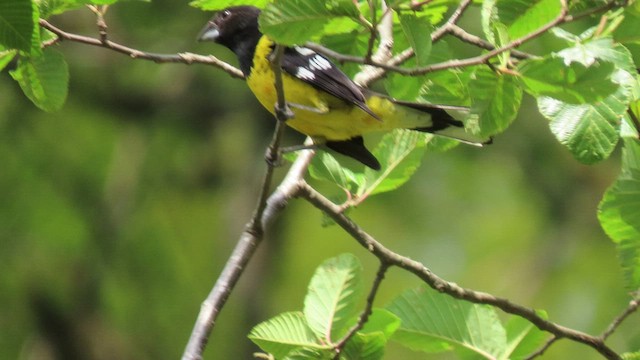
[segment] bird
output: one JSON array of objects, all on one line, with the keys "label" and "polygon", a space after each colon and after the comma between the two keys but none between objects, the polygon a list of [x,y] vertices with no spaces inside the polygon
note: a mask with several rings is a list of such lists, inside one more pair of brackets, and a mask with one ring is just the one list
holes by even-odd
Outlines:
[{"label": "bird", "polygon": [[[453,138],[466,143],[481,146],[492,141],[466,132],[463,123],[453,117],[441,106],[401,101],[359,86],[325,56],[304,46],[286,46],[283,50],[280,62],[284,95],[293,117],[285,122],[288,126],[312,138],[315,144],[323,145],[332,150],[352,158],[375,170],[380,170],[380,163],[364,144],[363,135],[372,132],[382,132],[400,128],[415,130]],[[258,19],[262,10],[253,6],[232,6],[216,12],[198,35],[198,41],[210,41],[226,47],[236,55],[240,68],[250,89],[261,104],[274,115],[277,96],[275,85],[275,75],[271,62],[277,43],[260,31]]]}]

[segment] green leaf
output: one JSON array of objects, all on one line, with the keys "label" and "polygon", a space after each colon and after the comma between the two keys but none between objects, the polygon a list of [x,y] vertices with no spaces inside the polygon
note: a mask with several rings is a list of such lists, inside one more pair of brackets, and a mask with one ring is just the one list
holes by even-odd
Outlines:
[{"label": "green leaf", "polygon": [[623,360],[640,360],[640,351],[638,352],[634,352],[632,353],[630,352],[622,354],[621,356]]},{"label": "green leaf", "polygon": [[427,352],[438,352],[455,349],[465,349],[485,358],[497,358],[504,350],[506,346],[506,335],[505,330],[501,324],[494,309],[490,306],[474,304],[468,302],[455,299],[429,288],[424,287],[419,289],[405,291],[386,308],[401,318],[402,324],[399,330],[395,333],[393,339],[412,349]]},{"label": "green leaf", "polygon": [[332,350],[320,350],[309,348],[303,348],[294,350],[287,354],[283,360],[328,360],[332,359],[335,354]]},{"label": "green leaf", "polygon": [[522,37],[540,28],[551,21],[559,15],[561,8],[560,1],[556,0],[497,0],[497,12],[499,21],[507,26],[509,37],[515,39]]},{"label": "green leaf", "polygon": [[317,154],[313,159],[309,168],[309,172],[312,177],[316,179],[330,182],[349,192],[358,185],[359,181],[358,177],[354,172],[347,168],[341,166],[339,162],[329,153],[324,151]]},{"label": "green leaf", "polygon": [[[526,319],[518,316],[511,316],[506,326],[507,338],[507,344],[505,350],[499,357],[500,360],[519,360],[528,358],[528,356],[543,345],[549,337],[549,334],[539,329]],[[547,314],[542,314],[545,318]]]},{"label": "green leaf", "polygon": [[350,0],[336,0],[323,2],[319,1],[297,0],[286,1],[271,3],[266,6],[259,19],[260,29],[272,38],[279,43],[289,45],[303,43],[321,32],[329,21],[337,17],[345,16],[357,20],[360,14],[354,3]]},{"label": "green leaf", "polygon": [[409,180],[419,166],[427,143],[432,137],[432,135],[408,130],[397,129],[390,132],[386,133],[373,151],[374,154],[381,164],[381,169],[377,171],[366,168],[364,172],[364,177],[362,182],[356,193],[357,197],[364,197],[384,192],[395,190]]},{"label": "green leaf", "polygon": [[283,357],[290,352],[302,347],[320,350],[329,348],[321,344],[319,340],[308,326],[303,313],[299,312],[286,312],[259,324],[252,329],[248,337],[263,350],[274,355],[277,359]]},{"label": "green leaf", "polygon": [[640,289],[640,143],[634,139],[625,139],[622,158],[622,171],[615,183],[607,190],[599,207],[598,217],[602,227],[610,238],[618,244],[618,251],[625,278],[625,285],[632,290]]},{"label": "green leaf", "polygon": [[[250,5],[248,0],[196,0],[189,3],[189,5],[207,11],[216,10],[220,10],[231,6],[246,5]],[[254,0],[250,2],[255,7],[263,8],[270,0]]]},{"label": "green leaf", "polygon": [[382,332],[375,332],[366,334],[358,333],[349,340],[346,345],[343,352],[340,357],[341,360],[379,360],[383,358],[385,347],[387,340]]},{"label": "green leaf", "polygon": [[37,31],[37,22],[34,22],[34,7],[30,0],[2,0],[0,3],[0,43],[8,48],[21,50],[27,52],[31,52],[33,34]]},{"label": "green leaf", "polygon": [[15,50],[5,50],[1,44],[0,47],[0,71],[6,67],[13,59],[17,53],[17,51]]},{"label": "green leaf", "polygon": [[522,98],[522,90],[516,78],[510,75],[504,74],[497,74],[489,69],[483,67],[476,70],[472,76],[471,81],[468,85],[471,98],[471,109],[467,125],[473,132],[478,134],[483,137],[498,133],[506,129],[513,121],[516,117],[519,109]]},{"label": "green leaf", "polygon": [[420,99],[425,102],[435,104],[465,106],[471,106],[471,99],[469,87],[473,73],[473,69],[470,67],[463,69],[450,69],[443,71],[427,74],[424,82],[420,91]]},{"label": "green leaf", "polygon": [[599,102],[592,104],[569,104],[549,97],[543,96],[537,99],[540,112],[551,121],[550,126],[553,133],[559,141],[571,151],[575,158],[584,163],[589,164],[594,163],[608,157],[615,147],[619,136],[620,123],[632,98],[631,94],[636,80],[629,70],[633,68],[633,62],[627,49],[618,44],[614,45],[610,39],[600,39],[564,50],[559,53],[568,62],[576,61],[588,66],[599,60],[613,62],[616,68],[611,78],[613,82],[620,85],[616,91]]},{"label": "green leaf", "polygon": [[319,266],[310,282],[308,291],[304,303],[304,314],[310,327],[317,336],[323,339],[329,339],[333,341],[341,338],[351,325],[350,320],[355,317],[358,312],[357,306],[362,294],[362,285],[360,280],[362,268],[358,259],[351,254],[343,254],[326,261]]},{"label": "green leaf", "polygon": [[17,81],[25,94],[34,104],[43,110],[48,111],[55,111],[60,109],[64,104],[67,96],[69,79],[68,67],[62,55],[58,52],[48,47],[39,55],[28,57],[24,57],[19,60],[17,69],[11,72],[11,76]]},{"label": "green leaf", "polygon": [[523,83],[532,96],[548,96],[564,102],[573,104],[594,103],[613,93],[620,86],[611,82],[611,76],[615,70],[614,63],[596,61],[588,67],[579,62],[573,62],[567,65],[564,59],[557,56],[552,55],[541,59],[529,60],[521,62],[518,68]]},{"label": "green leaf", "polygon": [[367,321],[359,333],[365,334],[377,332],[381,332],[387,340],[397,331],[401,324],[401,319],[386,309],[374,308]]},{"label": "green leaf", "polygon": [[489,42],[495,45],[496,41],[495,34],[493,30],[494,24],[499,23],[497,4],[497,0],[486,0],[482,2],[481,18],[481,22],[483,31],[485,36]]},{"label": "green leaf", "polygon": [[431,24],[423,18],[419,18],[412,14],[401,14],[399,17],[401,26],[404,33],[415,54],[417,66],[423,66],[427,64],[430,56],[432,46],[431,37]]},{"label": "green leaf", "polygon": [[630,8],[626,8],[624,14],[624,19],[616,29],[614,32],[614,38],[617,42],[622,43],[640,43],[640,31],[637,30],[640,29],[640,14],[633,11],[632,12]]}]

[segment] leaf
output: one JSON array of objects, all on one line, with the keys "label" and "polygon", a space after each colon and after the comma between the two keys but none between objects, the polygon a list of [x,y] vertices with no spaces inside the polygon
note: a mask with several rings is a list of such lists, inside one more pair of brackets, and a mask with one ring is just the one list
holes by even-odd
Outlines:
[{"label": "leaf", "polygon": [[[196,0],[189,3],[189,5],[207,11],[216,10],[220,10],[226,8],[230,6],[247,5],[247,0]],[[257,7],[262,8],[270,1],[267,0],[253,0],[251,3],[252,5]]]},{"label": "leaf", "polygon": [[625,8],[623,21],[619,25],[614,32],[614,38],[617,42],[624,43],[640,43],[640,32],[637,30],[640,29],[640,14],[633,11],[629,8]]},{"label": "leaf", "polygon": [[322,345],[318,339],[308,326],[303,313],[299,312],[286,312],[259,324],[252,329],[248,337],[263,350],[274,355],[277,359],[283,357],[290,352],[303,347],[321,350],[329,348]]},{"label": "leaf", "polygon": [[394,335],[393,339],[412,349],[431,353],[455,349],[465,349],[471,351],[484,358],[495,358],[504,351],[506,344],[506,335],[505,330],[499,321],[494,309],[490,306],[474,304],[468,302],[455,299],[429,288],[424,287],[418,289],[406,291],[394,300],[387,309],[402,319],[402,325]]},{"label": "leaf", "polygon": [[15,50],[4,50],[1,44],[0,46],[0,71],[6,67],[13,59],[17,53],[17,51]]},{"label": "leaf", "polygon": [[272,3],[268,4],[263,11],[259,19],[260,29],[266,34],[273,38],[276,42],[287,45],[298,44],[303,43],[321,32],[329,21],[341,16],[352,18],[357,20],[360,14],[357,8],[353,2],[349,0],[319,1],[297,0],[291,0]]},{"label": "leaf", "polygon": [[431,37],[431,24],[423,18],[419,18],[412,14],[400,14],[399,18],[402,29],[415,54],[417,66],[423,66],[427,64],[430,56],[432,46]]},{"label": "leaf", "polygon": [[497,0],[497,10],[499,21],[507,26],[509,37],[515,39],[522,37],[538,29],[551,21],[559,15],[561,8],[560,1],[556,0]]},{"label": "leaf", "polygon": [[333,341],[339,339],[351,325],[350,320],[355,317],[358,312],[357,306],[362,294],[362,289],[360,280],[362,268],[358,259],[351,254],[343,254],[337,257],[327,260],[318,267],[310,282],[307,294],[304,301],[304,314],[311,330],[320,338]]},{"label": "leaf", "polygon": [[287,354],[284,360],[331,360],[335,354],[332,350],[325,350],[323,351],[315,349],[309,348],[303,348],[294,350]]},{"label": "leaf", "polygon": [[401,324],[401,319],[386,309],[374,308],[367,321],[359,332],[360,333],[365,334],[379,332],[383,334],[387,340],[397,331]]},{"label": "leaf", "polygon": [[633,69],[633,62],[629,53],[624,47],[618,44],[613,45],[610,39],[599,39],[594,41],[561,51],[561,55],[569,62],[577,61],[585,65],[591,65],[598,60],[614,62],[616,69],[611,78],[613,82],[620,85],[616,91],[599,102],[592,104],[569,104],[549,97],[543,96],[537,99],[540,112],[551,121],[550,126],[553,133],[559,141],[569,149],[576,159],[587,164],[594,163],[608,157],[615,147],[618,140],[621,119],[625,114],[631,99],[631,95],[636,80],[628,69]]},{"label": "leaf", "polygon": [[497,0],[486,0],[482,2],[481,18],[481,22],[483,31],[485,36],[489,42],[495,45],[496,41],[495,36],[493,29],[494,24],[499,23],[497,4]]},{"label": "leaf", "polygon": [[498,133],[506,129],[516,118],[522,98],[522,91],[516,78],[506,74],[497,74],[490,70],[485,68],[478,68],[474,73],[468,85],[471,98],[471,109],[467,125],[473,132],[478,134],[483,137]]},{"label": "leaf", "polygon": [[376,332],[367,334],[357,333],[348,341],[340,358],[344,360],[379,360],[383,358],[385,347],[387,340],[382,332]]},{"label": "leaf", "polygon": [[530,94],[537,97],[542,96],[548,96],[564,102],[573,104],[594,103],[613,93],[620,86],[611,82],[611,76],[615,70],[614,64],[610,62],[594,62],[590,66],[586,66],[579,62],[573,62],[567,65],[563,58],[554,55],[539,59],[523,61],[518,68],[521,75],[521,79]]},{"label": "leaf", "polygon": [[[506,326],[507,338],[507,344],[504,351],[499,358],[502,360],[519,360],[528,358],[528,356],[543,345],[549,337],[549,334],[539,329],[526,319],[518,316],[511,316]],[[547,314],[542,314],[545,318]]]},{"label": "leaf", "polygon": [[11,76],[16,80],[27,97],[37,106],[43,110],[48,111],[55,111],[60,109],[64,104],[67,96],[69,79],[68,67],[62,55],[58,52],[48,47],[39,55],[21,58],[16,69],[11,72]]},{"label": "leaf", "polygon": [[621,357],[623,360],[640,360],[640,351],[636,352],[632,352],[634,353],[629,352],[625,353],[622,354]]},{"label": "leaf", "polygon": [[0,3],[0,43],[8,48],[21,50],[25,52],[31,52],[33,34],[37,29],[34,19],[34,7],[30,0],[2,0]]},{"label": "leaf", "polygon": [[364,197],[380,193],[394,190],[406,183],[415,172],[419,166],[427,143],[433,136],[415,131],[397,129],[390,132],[386,133],[373,151],[374,154],[381,164],[381,169],[377,171],[366,168],[364,172],[364,176],[355,194],[359,197]]},{"label": "leaf", "polygon": [[625,139],[622,157],[622,171],[618,178],[605,194],[599,206],[598,217],[601,225],[609,237],[618,244],[618,251],[625,278],[625,285],[632,290],[640,289],[640,143],[634,139]]},{"label": "leaf", "polygon": [[324,151],[317,154],[312,160],[309,170],[310,175],[315,179],[327,181],[335,184],[339,187],[349,192],[358,185],[359,181],[358,177],[354,172],[347,168],[341,166],[339,162],[329,153]]}]

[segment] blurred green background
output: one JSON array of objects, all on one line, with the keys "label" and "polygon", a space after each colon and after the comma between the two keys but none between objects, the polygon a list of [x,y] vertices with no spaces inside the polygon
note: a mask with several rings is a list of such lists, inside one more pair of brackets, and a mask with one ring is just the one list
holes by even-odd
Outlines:
[{"label": "blurred green background", "polygon": [[[6,71],[0,73],[0,359],[177,359],[182,353],[200,306],[217,277],[254,206],[264,169],[263,156],[274,120],[257,104],[243,82],[205,65],[158,64],[131,59],[111,51],[63,41],[58,48],[68,60],[71,76],[69,99],[62,112],[44,113],[32,106]],[[391,249],[423,262],[437,274],[464,287],[487,291],[531,307],[547,310],[552,321],[597,335],[627,304],[614,247],[597,224],[596,207],[603,193],[617,175],[620,154],[596,166],[581,166],[554,140],[531,98],[526,98],[518,121],[491,146],[481,149],[461,146],[449,152],[428,154],[416,176],[398,191],[370,198],[350,215],[363,227]],[[349,251],[361,258],[368,277],[373,278],[377,261],[337,227],[323,227],[321,214],[303,201],[293,201],[276,223],[220,317],[205,354],[207,359],[248,359],[256,349],[245,337],[252,326],[283,311],[301,309],[306,286],[315,268],[326,258]],[[111,39],[142,50],[163,53],[191,52],[212,53],[235,63],[226,49],[195,42],[195,36],[210,15],[188,6],[186,1],[155,0],[151,3],[125,2],[112,7],[106,15]],[[73,32],[96,35],[95,19],[85,8],[52,18],[51,23]],[[393,268],[381,289],[376,306],[384,306],[400,291],[420,285],[415,277]],[[618,351],[640,349],[640,328],[636,317],[628,320],[609,342]],[[562,340],[545,353],[544,359],[598,359],[593,350]],[[387,359],[424,359],[428,357],[391,345]],[[473,30],[479,17],[470,13],[464,19]],[[298,143],[303,137],[290,132],[287,143]],[[334,190],[321,185],[331,196]]]}]

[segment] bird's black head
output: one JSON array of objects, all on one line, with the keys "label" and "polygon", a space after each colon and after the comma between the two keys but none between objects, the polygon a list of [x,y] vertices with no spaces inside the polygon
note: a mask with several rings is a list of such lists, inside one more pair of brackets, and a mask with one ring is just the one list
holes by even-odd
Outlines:
[{"label": "bird's black head", "polygon": [[258,26],[258,18],[260,14],[260,9],[252,6],[236,6],[227,8],[216,13],[212,19],[207,23],[198,36],[198,41],[212,41],[221,44],[233,51],[239,57],[241,65],[243,61],[243,57],[252,57],[256,46],[261,36]]}]

